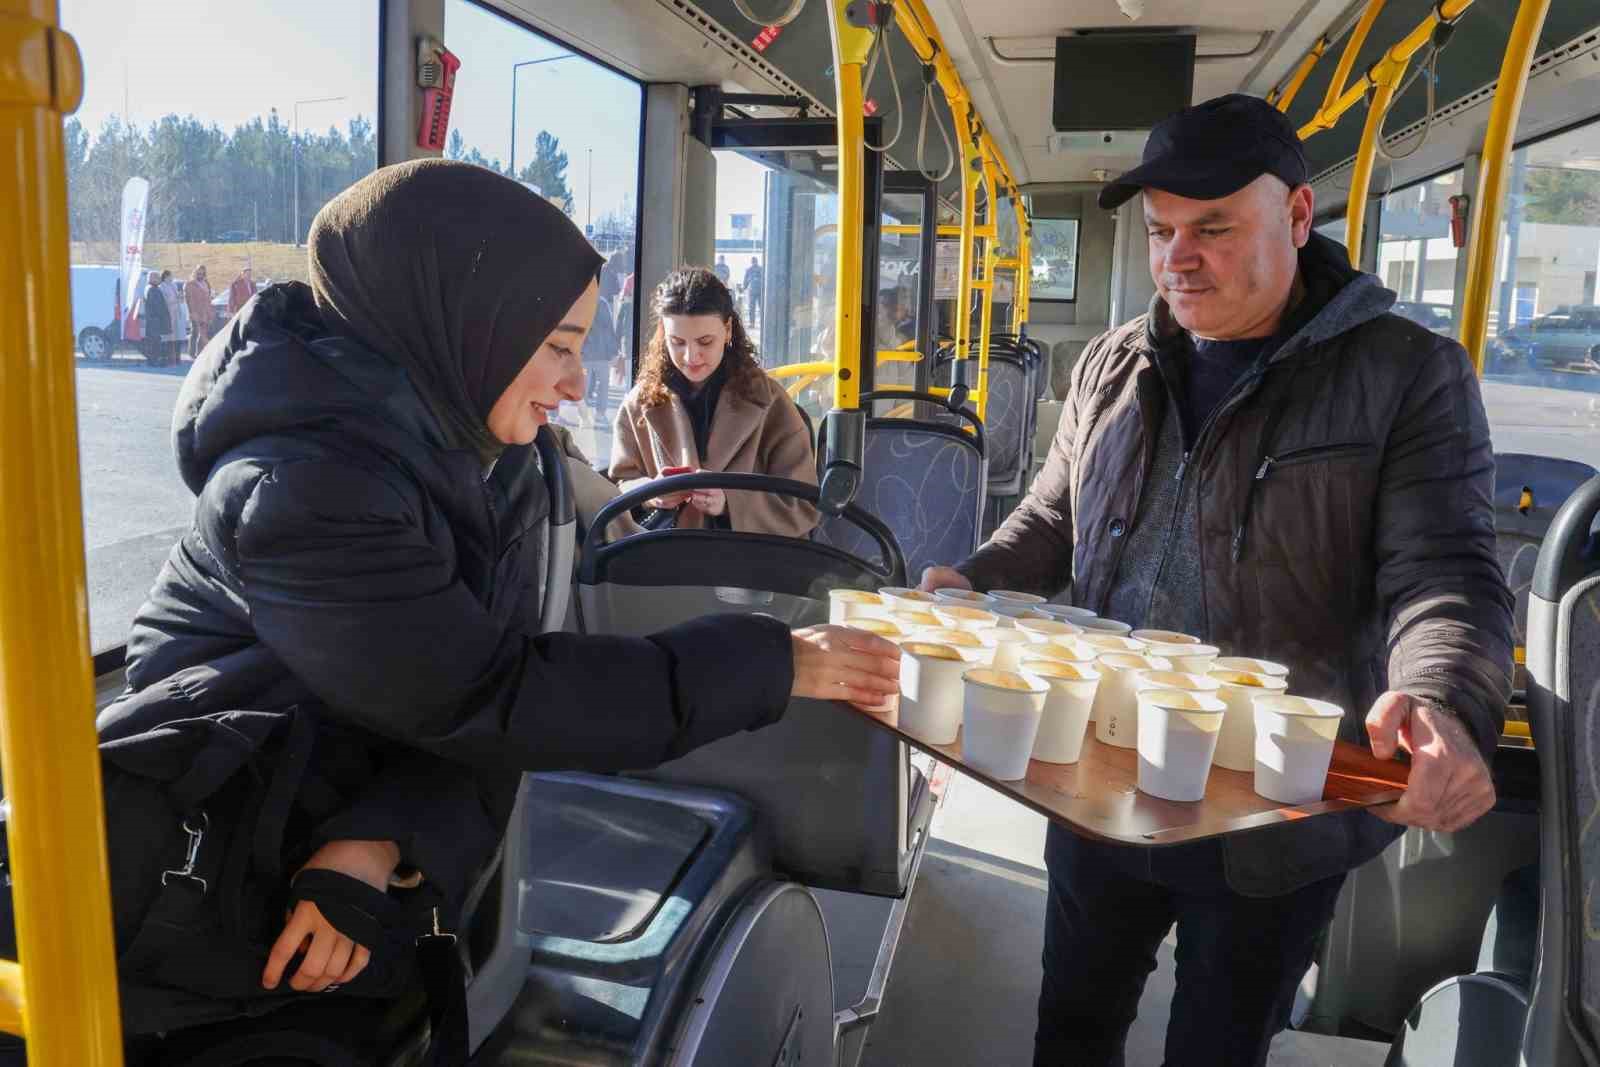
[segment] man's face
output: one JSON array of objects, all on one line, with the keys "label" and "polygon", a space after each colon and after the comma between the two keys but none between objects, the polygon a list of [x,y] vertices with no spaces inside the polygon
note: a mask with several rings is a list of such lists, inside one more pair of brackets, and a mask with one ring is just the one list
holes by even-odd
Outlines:
[{"label": "man's face", "polygon": [[1217,200],[1198,200],[1147,187],[1143,193],[1151,275],[1157,289],[1181,326],[1199,336],[1218,340],[1268,336],[1276,327],[1291,290],[1297,268],[1297,250],[1308,241],[1313,209],[1312,189],[1304,184],[1293,190],[1273,175],[1263,175],[1236,193]]}]

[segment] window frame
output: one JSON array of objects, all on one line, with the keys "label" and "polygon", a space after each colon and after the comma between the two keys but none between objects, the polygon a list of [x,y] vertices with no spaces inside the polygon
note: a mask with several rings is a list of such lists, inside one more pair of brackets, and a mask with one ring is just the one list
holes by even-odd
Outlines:
[{"label": "window frame", "polygon": [[[1047,303],[1051,304],[1076,305],[1078,289],[1078,264],[1081,247],[1083,219],[1077,216],[1037,216],[1029,215],[1030,228],[1042,223],[1055,222],[1070,222],[1074,223],[1073,244],[1073,256],[1074,270],[1072,282],[1071,296],[1066,298],[1040,295],[1030,282],[1029,304]],[[1031,278],[1033,248],[1030,234],[1030,261],[1026,266]]]},{"label": "window frame", "polygon": [[[630,360],[630,382],[637,379],[642,346],[642,322],[645,317],[640,311],[642,301],[637,286],[642,259],[642,215],[645,190],[646,146],[645,128],[648,111],[649,83],[579,46],[533,26],[522,18],[487,0],[459,0],[497,17],[559,48],[563,49],[632,83],[639,89],[639,111],[635,203],[632,275],[635,279],[632,349]],[[380,97],[382,92],[382,70],[380,66]],[[385,8],[391,0],[380,0]]]}]

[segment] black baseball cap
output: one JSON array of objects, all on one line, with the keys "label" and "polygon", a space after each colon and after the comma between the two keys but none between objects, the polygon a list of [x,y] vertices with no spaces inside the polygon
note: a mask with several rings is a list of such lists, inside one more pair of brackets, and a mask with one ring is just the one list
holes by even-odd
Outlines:
[{"label": "black baseball cap", "polygon": [[1264,174],[1273,174],[1292,187],[1306,182],[1309,169],[1298,134],[1286,116],[1261,98],[1242,94],[1228,94],[1182,110],[1155,125],[1145,146],[1141,164],[1107,184],[1098,194],[1099,207],[1111,211],[1148,186],[1193,199],[1218,199],[1233,194]]}]

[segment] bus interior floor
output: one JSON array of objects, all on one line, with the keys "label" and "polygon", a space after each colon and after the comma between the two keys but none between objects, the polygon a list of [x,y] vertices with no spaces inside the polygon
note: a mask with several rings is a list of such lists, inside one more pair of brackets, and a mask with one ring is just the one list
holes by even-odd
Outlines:
[{"label": "bus interior floor", "polygon": [[[1045,819],[974,780],[957,775],[935,820],[880,1014],[859,1052],[847,1043],[840,1067],[901,1067],[915,1062],[944,1067],[1024,1067],[1031,1064],[1047,881],[1044,861]],[[1156,1067],[1162,1062],[1165,1030],[1174,983],[1174,933],[1169,933],[1147,985],[1126,1047],[1128,1067]],[[1389,1049],[1385,1044],[1286,1031],[1275,1041],[1267,1067],[1381,1067]],[[840,1005],[852,1003],[866,983],[846,977],[859,969],[838,958],[834,968],[841,981]],[[843,939],[832,937],[836,906],[824,901],[835,953]]]}]

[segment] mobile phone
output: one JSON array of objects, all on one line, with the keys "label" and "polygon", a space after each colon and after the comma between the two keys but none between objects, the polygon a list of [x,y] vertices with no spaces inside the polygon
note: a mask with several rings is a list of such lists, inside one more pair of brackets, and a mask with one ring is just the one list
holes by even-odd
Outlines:
[{"label": "mobile phone", "polygon": [[692,473],[694,468],[687,466],[672,466],[661,468],[661,476],[668,477]]}]

